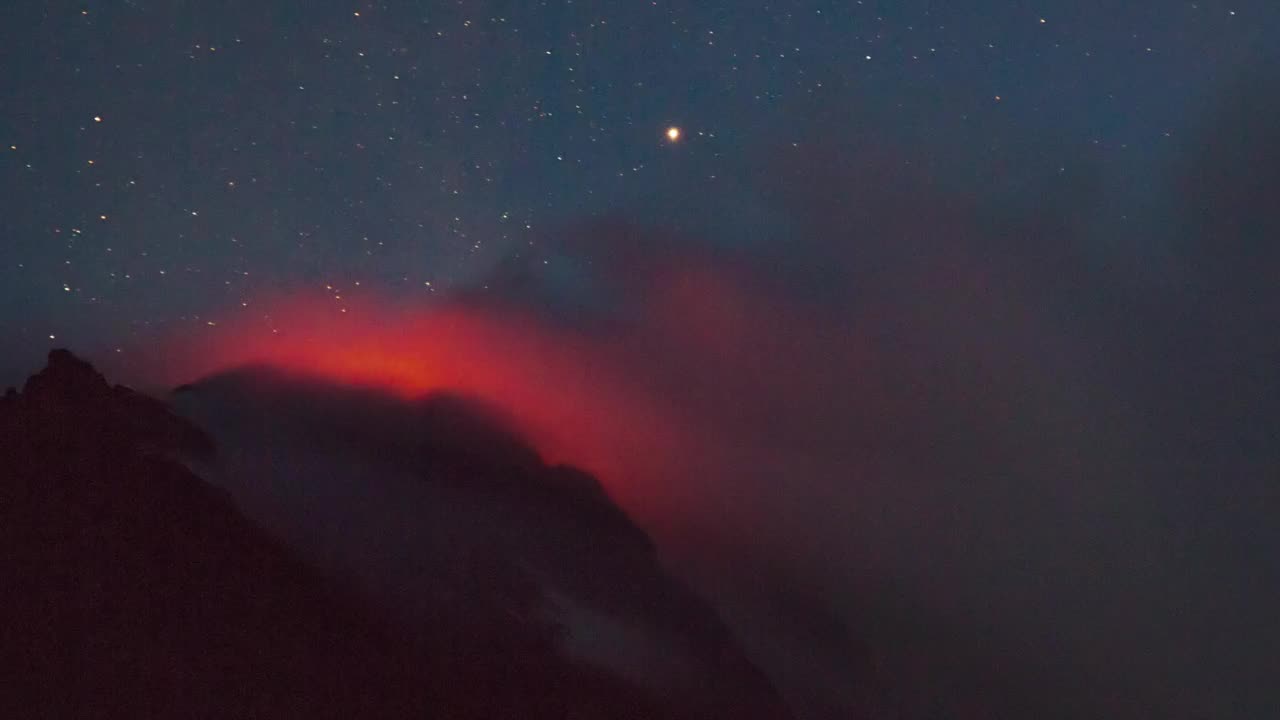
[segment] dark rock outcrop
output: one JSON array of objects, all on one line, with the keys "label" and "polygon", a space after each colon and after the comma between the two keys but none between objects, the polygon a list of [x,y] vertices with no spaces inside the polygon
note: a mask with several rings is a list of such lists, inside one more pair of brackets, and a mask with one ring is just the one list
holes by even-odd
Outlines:
[{"label": "dark rock outcrop", "polygon": [[413,672],[422,662],[404,642],[243,518],[223,493],[203,483],[174,458],[180,453],[211,453],[209,438],[158,402],[122,387],[111,387],[92,367],[65,351],[54,350],[46,367],[0,405],[0,596],[4,596],[0,634],[6,717],[24,716],[36,709],[44,717],[335,717],[425,714],[429,707],[426,681]]}]

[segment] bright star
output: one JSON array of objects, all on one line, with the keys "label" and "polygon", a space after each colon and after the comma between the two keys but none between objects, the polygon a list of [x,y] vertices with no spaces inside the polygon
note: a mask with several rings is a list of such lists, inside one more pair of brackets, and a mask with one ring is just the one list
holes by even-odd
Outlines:
[{"label": "bright star", "polygon": [[674,142],[679,140],[681,136],[681,131],[679,127],[674,126],[667,128],[666,135],[668,140]]}]

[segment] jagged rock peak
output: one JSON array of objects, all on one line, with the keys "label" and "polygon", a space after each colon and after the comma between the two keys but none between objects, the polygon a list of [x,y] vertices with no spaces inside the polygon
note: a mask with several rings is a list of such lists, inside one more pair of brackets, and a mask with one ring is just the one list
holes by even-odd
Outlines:
[{"label": "jagged rock peak", "polygon": [[27,379],[20,393],[5,393],[0,405],[11,421],[20,419],[28,430],[66,439],[72,436],[65,430],[73,420],[78,428],[93,428],[96,437],[109,438],[121,446],[145,447],[164,452],[175,452],[188,458],[209,459],[214,453],[213,443],[206,433],[187,420],[175,414],[166,403],[122,385],[112,386],[92,364],[66,349],[50,350],[46,367]]},{"label": "jagged rock peak", "polygon": [[46,367],[28,379],[24,386],[23,394],[51,394],[61,398],[79,400],[105,397],[110,394],[111,389],[104,376],[89,363],[63,348],[50,350]]}]

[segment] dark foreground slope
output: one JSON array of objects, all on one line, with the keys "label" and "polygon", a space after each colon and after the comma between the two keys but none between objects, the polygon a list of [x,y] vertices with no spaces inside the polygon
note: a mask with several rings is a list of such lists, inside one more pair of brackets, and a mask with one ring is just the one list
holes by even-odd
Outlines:
[{"label": "dark foreground slope", "polygon": [[198,480],[167,454],[177,452],[207,454],[212,448],[200,431],[168,413],[162,405],[122,387],[110,387],[91,367],[65,352],[54,351],[47,368],[27,382],[21,394],[8,393],[0,407],[0,590],[5,599],[0,634],[6,703],[16,703],[5,716],[115,716],[261,717],[420,714],[428,707],[424,683],[413,678],[413,653],[235,511],[228,497]]},{"label": "dark foreground slope", "polygon": [[[351,581],[320,570],[243,516],[231,497],[187,470],[189,462],[217,462],[212,442],[200,429],[171,413],[164,404],[120,386],[112,387],[92,367],[64,351],[53,351],[46,368],[0,402],[0,635],[0,712],[5,717],[251,717],[692,718],[709,708],[639,687],[591,664],[567,659],[557,648],[562,629],[530,613],[536,594],[497,548],[470,553],[455,571],[434,578],[440,587],[412,618],[387,612]],[[782,711],[769,707],[759,717],[778,717]]]}]

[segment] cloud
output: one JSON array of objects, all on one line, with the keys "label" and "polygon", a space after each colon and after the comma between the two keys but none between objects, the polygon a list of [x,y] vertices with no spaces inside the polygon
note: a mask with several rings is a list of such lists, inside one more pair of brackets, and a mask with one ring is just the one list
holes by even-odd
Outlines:
[{"label": "cloud", "polygon": [[[1280,347],[1267,308],[1280,306],[1278,216],[1269,200],[1280,193],[1280,113],[1273,74],[1264,63],[1167,160],[1164,194],[1129,222],[1105,220],[1114,203],[1092,169],[1032,171],[1002,154],[1003,169],[966,184],[962,161],[937,162],[934,147],[890,142],[870,155],[854,142],[811,142],[804,151],[760,155],[752,176],[762,215],[785,219],[786,235],[745,244],[616,216],[562,229],[534,256],[509,260],[471,290],[426,309],[386,296],[351,294],[342,313],[330,295],[256,298],[262,313],[201,338],[177,338],[154,364],[174,382],[247,362],[268,362],[413,394],[443,388],[474,394],[502,408],[547,456],[590,468],[685,570],[719,598],[778,671],[805,660],[806,670],[789,678],[816,713],[856,704],[862,690],[832,685],[869,667],[896,703],[924,688],[974,712],[1113,713],[1215,706],[1233,697],[1262,702],[1255,675],[1264,658],[1213,638],[1256,633],[1266,614],[1247,586],[1276,590],[1275,574],[1257,575],[1261,558],[1280,545],[1272,525],[1280,396],[1274,370]],[[814,637],[837,638],[812,658]]]}]

